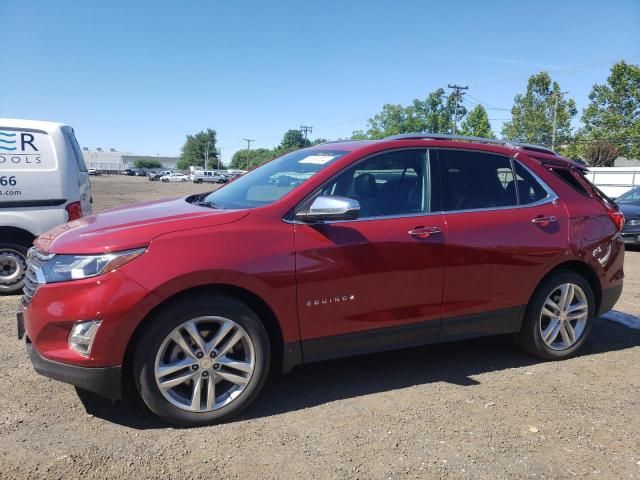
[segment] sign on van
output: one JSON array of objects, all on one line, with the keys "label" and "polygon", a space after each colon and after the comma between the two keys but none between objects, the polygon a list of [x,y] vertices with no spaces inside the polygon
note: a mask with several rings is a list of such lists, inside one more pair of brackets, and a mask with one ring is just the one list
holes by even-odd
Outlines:
[{"label": "sign on van", "polygon": [[7,171],[56,170],[56,159],[49,136],[45,133],[34,131],[22,131],[16,130],[0,129],[0,172]]}]

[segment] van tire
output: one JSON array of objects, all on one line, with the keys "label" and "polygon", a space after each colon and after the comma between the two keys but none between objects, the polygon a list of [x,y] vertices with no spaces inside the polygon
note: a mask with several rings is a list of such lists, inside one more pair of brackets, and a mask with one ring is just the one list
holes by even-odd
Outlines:
[{"label": "van tire", "polygon": [[[133,359],[134,380],[141,399],[151,411],[169,423],[181,426],[197,426],[214,424],[226,421],[236,416],[253,402],[260,392],[266,381],[270,370],[271,350],[268,336],[263,324],[257,315],[245,304],[232,297],[224,295],[199,295],[186,296],[157,312],[140,338]],[[227,319],[246,333],[253,348],[253,355],[254,368],[245,387],[234,400],[213,410],[196,412],[184,410],[169,401],[161,391],[156,378],[156,360],[163,354],[167,339],[177,330],[187,323],[203,317],[220,318]]]},{"label": "van tire", "polygon": [[0,295],[10,295],[19,294],[22,290],[24,282],[24,276],[26,272],[26,259],[29,246],[11,240],[0,242]]}]

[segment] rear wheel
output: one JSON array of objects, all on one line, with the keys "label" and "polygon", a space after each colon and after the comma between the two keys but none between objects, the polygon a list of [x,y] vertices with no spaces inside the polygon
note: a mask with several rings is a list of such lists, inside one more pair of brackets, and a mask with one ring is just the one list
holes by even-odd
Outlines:
[{"label": "rear wheel", "polygon": [[268,375],[270,360],[270,347],[267,334],[259,318],[244,304],[232,298],[224,296],[207,297],[199,295],[174,304],[159,313],[141,339],[134,359],[134,373],[140,395],[147,406],[155,413],[168,422],[184,426],[193,426],[222,422],[238,414],[252,402],[259,393]]},{"label": "rear wheel", "polygon": [[561,271],[544,281],[534,294],[527,308],[521,332],[517,336],[518,343],[525,349],[531,353],[542,358],[551,360],[567,358],[575,353],[585,341],[591,328],[595,311],[595,301],[592,289],[586,279],[575,272],[567,271]]},{"label": "rear wheel", "polygon": [[22,290],[24,282],[24,277],[26,273],[26,258],[28,247],[15,242],[0,242],[0,294],[17,294]]}]

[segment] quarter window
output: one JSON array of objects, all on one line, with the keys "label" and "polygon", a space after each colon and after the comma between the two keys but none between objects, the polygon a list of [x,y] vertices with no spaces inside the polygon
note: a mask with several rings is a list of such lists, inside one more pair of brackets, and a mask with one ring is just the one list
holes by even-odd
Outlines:
[{"label": "quarter window", "polygon": [[429,211],[429,174],[427,154],[426,150],[401,150],[382,154],[363,161],[347,169],[321,189],[319,195],[349,197],[359,201],[361,208],[359,218],[364,218],[416,214]]}]

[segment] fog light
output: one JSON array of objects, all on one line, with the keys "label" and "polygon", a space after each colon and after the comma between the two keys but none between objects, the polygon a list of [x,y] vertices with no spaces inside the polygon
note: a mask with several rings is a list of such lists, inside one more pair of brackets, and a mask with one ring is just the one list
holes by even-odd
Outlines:
[{"label": "fog light", "polygon": [[68,343],[71,349],[72,349],[84,356],[89,356],[91,351],[92,345],[96,334],[101,322],[100,320],[93,320],[89,321],[82,321],[74,323],[68,338]]}]

